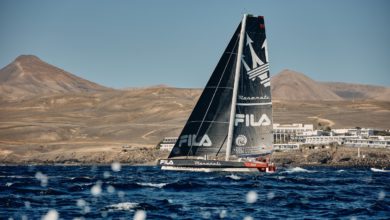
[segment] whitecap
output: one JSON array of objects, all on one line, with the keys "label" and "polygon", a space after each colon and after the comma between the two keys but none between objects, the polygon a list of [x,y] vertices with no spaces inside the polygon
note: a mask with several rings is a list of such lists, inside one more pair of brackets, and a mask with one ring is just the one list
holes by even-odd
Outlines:
[{"label": "whitecap", "polygon": [[151,183],[147,182],[149,183],[137,183],[138,185],[150,187],[162,188],[168,184],[169,183]]},{"label": "whitecap", "polygon": [[268,200],[272,200],[275,196],[275,193],[273,192],[268,192],[267,197]]},{"label": "whitecap", "polygon": [[9,187],[13,185],[13,183],[9,182],[8,182],[4,185],[8,187]]},{"label": "whitecap", "polygon": [[0,178],[18,178],[16,179],[25,178],[32,178],[29,176],[15,175],[8,175],[10,176],[6,175],[0,175]]},{"label": "whitecap", "polygon": [[239,180],[242,178],[237,175],[233,174],[230,175],[226,176],[227,177],[234,180]]},{"label": "whitecap", "polygon": [[342,173],[340,172],[345,172],[345,170],[341,169],[342,170],[338,170],[335,172]]},{"label": "whitecap", "polygon": [[108,211],[125,211],[132,210],[138,206],[138,203],[128,202],[123,202],[121,203],[120,203],[109,205],[105,207],[107,210]]},{"label": "whitecap", "polygon": [[390,170],[379,169],[375,168],[371,168],[371,171],[374,172],[390,172]]},{"label": "whitecap", "polygon": [[77,176],[75,177],[70,177],[71,180],[75,180],[76,178],[85,179],[92,180],[92,178],[88,176]]}]

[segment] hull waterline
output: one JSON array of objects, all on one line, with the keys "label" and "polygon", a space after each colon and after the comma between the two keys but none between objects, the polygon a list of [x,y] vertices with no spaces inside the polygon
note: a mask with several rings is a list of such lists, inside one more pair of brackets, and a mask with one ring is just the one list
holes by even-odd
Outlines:
[{"label": "hull waterline", "polygon": [[164,160],[159,160],[157,165],[160,166],[162,170],[188,171],[199,172],[264,172],[271,173],[276,171],[276,166],[272,163],[263,162],[255,161],[251,162],[245,161],[230,161],[208,160],[186,159],[162,159]]}]

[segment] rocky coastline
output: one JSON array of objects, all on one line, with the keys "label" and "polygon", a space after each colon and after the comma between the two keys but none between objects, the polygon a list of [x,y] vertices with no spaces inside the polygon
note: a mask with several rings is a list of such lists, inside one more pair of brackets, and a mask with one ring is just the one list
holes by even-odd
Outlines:
[{"label": "rocky coastline", "polygon": [[367,167],[386,168],[390,168],[390,149],[376,148],[369,148],[367,147],[359,149],[355,147],[337,146],[329,147],[322,149],[304,149],[281,152],[275,152],[272,159],[279,167],[304,166],[317,166],[340,167]]},{"label": "rocky coastline", "polygon": [[[161,151],[152,147],[132,147],[130,148],[113,148],[110,150],[95,152],[68,152],[66,151],[58,153],[48,152],[37,152],[26,155],[9,154],[5,156],[0,157],[0,164],[5,165],[96,165],[108,165],[114,162],[119,162],[124,165],[156,165],[158,159],[167,158],[169,152],[165,151]],[[358,149],[353,147],[336,146],[320,149],[303,149],[280,152],[276,151],[272,156],[272,161],[279,167],[305,167],[316,166],[339,167],[370,167],[390,169],[390,149],[374,148],[360,148],[360,155],[358,155]]]}]

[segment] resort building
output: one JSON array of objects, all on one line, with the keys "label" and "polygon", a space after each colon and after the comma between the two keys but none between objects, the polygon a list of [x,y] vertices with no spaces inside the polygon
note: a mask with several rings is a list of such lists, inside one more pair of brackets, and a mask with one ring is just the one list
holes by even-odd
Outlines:
[{"label": "resort building", "polygon": [[165,137],[160,144],[160,150],[164,150],[171,151],[175,144],[178,138],[176,137]]},{"label": "resort building", "polygon": [[[314,130],[312,124],[278,124],[273,124],[274,144],[274,149],[282,151],[299,149],[302,144],[311,146],[318,145],[326,146],[332,144],[344,145],[354,147],[369,147],[390,148],[390,136],[374,136],[374,129],[368,128],[355,128],[333,129],[330,131]],[[165,150],[170,151],[174,146],[178,138],[176,137],[166,137],[160,144],[160,150]]]},{"label": "resort building", "polygon": [[384,148],[390,148],[390,137],[380,136],[372,136],[369,138],[358,138],[350,139],[345,142],[345,145],[353,147],[365,147]]},{"label": "resort building", "polygon": [[357,138],[357,136],[311,136],[305,138],[305,144],[310,144],[317,145],[321,144],[324,145],[328,145],[334,143],[336,143],[340,145],[344,144],[348,140]]},{"label": "resort building", "polygon": [[275,151],[276,150],[284,151],[293,150],[298,150],[300,148],[300,144],[298,143],[287,143],[285,144],[274,144],[273,146]]},{"label": "resort building", "polygon": [[292,141],[297,142],[302,142],[299,140],[301,136],[302,137],[305,132],[313,132],[313,125],[311,124],[275,124],[277,123],[273,124],[274,142],[275,144],[288,143]]}]

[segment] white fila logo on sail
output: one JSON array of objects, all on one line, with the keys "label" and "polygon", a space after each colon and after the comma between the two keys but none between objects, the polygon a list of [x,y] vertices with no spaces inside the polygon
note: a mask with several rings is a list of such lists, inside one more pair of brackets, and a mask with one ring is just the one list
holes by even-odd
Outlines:
[{"label": "white fila logo on sail", "polygon": [[249,48],[251,53],[252,61],[252,69],[250,68],[243,58],[243,56],[241,59],[245,69],[246,69],[248,75],[250,79],[254,81],[256,77],[260,77],[261,83],[265,87],[269,87],[270,85],[269,69],[268,58],[267,43],[266,38],[264,41],[262,45],[262,49],[265,49],[266,63],[263,62],[257,55],[252,45],[253,41],[249,36],[250,35],[246,34],[247,39],[247,43],[245,44],[250,47]]},{"label": "white fila logo on sail", "polygon": [[197,137],[195,134],[192,134],[188,135],[184,135],[180,136],[179,143],[179,147],[180,147],[185,144],[187,144],[187,146],[201,146],[208,147],[212,146],[212,143],[208,135],[206,134],[203,136],[199,142],[196,142]]},{"label": "white fila logo on sail", "polygon": [[255,120],[255,116],[252,114],[236,114],[235,119],[235,126],[238,126],[240,122],[241,123],[245,123],[245,124],[248,128],[249,126],[253,127],[262,126],[266,126],[271,125],[271,121],[267,115],[266,114],[262,114],[260,118],[257,120]]}]

